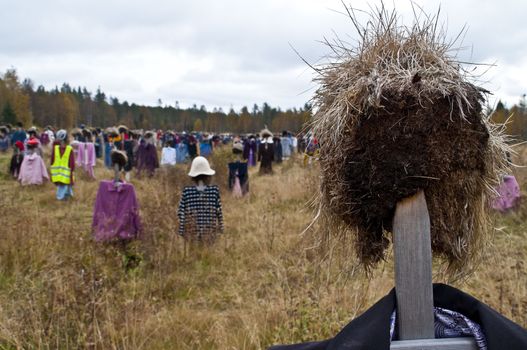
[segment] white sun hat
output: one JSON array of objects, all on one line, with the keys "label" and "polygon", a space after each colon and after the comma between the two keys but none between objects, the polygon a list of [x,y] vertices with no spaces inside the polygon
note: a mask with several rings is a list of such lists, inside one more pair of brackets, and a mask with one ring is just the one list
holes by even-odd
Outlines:
[{"label": "white sun hat", "polygon": [[192,162],[190,171],[187,176],[194,177],[201,175],[215,175],[215,170],[211,169],[209,163],[207,159],[201,156],[197,156]]},{"label": "white sun hat", "polygon": [[57,139],[62,141],[66,140],[67,136],[67,131],[63,129],[62,129],[58,131],[56,135]]},{"label": "white sun hat", "polygon": [[241,142],[234,142],[233,145],[233,149],[240,151],[244,152],[243,151],[243,146]]}]

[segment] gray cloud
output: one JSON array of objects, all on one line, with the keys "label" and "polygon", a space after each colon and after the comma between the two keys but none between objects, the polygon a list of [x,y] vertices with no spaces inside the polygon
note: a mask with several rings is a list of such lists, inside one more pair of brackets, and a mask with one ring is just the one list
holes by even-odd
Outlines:
[{"label": "gray cloud", "polygon": [[[0,0],[0,4],[5,11],[0,12],[0,71],[15,66],[22,76],[31,77],[36,83],[51,87],[65,81],[94,90],[99,86],[108,94],[130,102],[155,104],[158,98],[170,104],[177,100],[184,105],[199,104],[228,108],[231,104],[237,108],[266,101],[284,108],[303,105],[313,92],[302,93],[313,88],[312,73],[288,45],[293,45],[305,59],[314,64],[329,51],[319,42],[324,36],[334,38],[333,30],[340,36],[354,38],[354,30],[348,18],[332,10],[342,11],[340,0],[277,0],[259,1],[237,0],[213,1],[173,1],[168,0],[130,1],[125,0],[78,2],[62,0],[38,1],[16,1]],[[522,60],[526,53],[527,27],[522,20],[527,4],[514,1],[442,0],[442,17],[448,23],[449,36],[455,36],[465,23],[469,25],[464,44],[474,49],[460,52],[460,59],[498,63],[489,75],[491,89],[500,97],[512,102],[527,89],[520,76],[526,76],[527,66]],[[411,19],[410,2],[398,2],[397,6],[406,19]],[[421,4],[430,12],[436,11],[439,0],[421,0]],[[365,1],[353,1],[353,6],[368,9]]]}]

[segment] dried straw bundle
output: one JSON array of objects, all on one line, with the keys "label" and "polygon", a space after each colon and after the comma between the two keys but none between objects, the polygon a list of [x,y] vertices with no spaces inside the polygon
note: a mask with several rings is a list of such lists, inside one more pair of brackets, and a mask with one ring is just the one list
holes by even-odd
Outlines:
[{"label": "dried straw bundle", "polygon": [[492,126],[482,112],[482,105],[486,91],[469,82],[468,75],[449,53],[453,43],[445,42],[443,32],[438,30],[437,16],[425,16],[425,20],[419,20],[417,16],[412,27],[400,25],[396,11],[389,12],[382,8],[372,15],[366,27],[360,27],[354,15],[348,12],[360,35],[357,47],[349,47],[341,41],[326,42],[334,53],[331,63],[314,69],[320,74],[314,79],[320,85],[314,97],[315,112],[312,127],[320,142],[321,185],[320,202],[320,216],[327,231],[339,235],[354,235],[358,260],[368,268],[381,260],[388,245],[387,232],[391,230],[392,219],[397,202],[424,189],[431,218],[432,247],[435,254],[445,258],[452,270],[458,270],[474,259],[481,247],[487,232],[487,199],[506,168],[505,152],[508,148],[498,127]]}]

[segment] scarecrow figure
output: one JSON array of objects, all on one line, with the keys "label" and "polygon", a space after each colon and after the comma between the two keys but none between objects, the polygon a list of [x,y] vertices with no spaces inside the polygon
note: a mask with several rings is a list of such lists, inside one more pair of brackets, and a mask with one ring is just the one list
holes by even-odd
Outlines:
[{"label": "scarecrow figure", "polygon": [[432,259],[430,247],[436,255],[444,259],[453,272],[460,272],[464,266],[474,260],[482,245],[494,186],[506,169],[506,145],[500,131],[491,125],[487,116],[481,112],[485,91],[468,81],[458,62],[448,55],[452,45],[442,42],[444,34],[437,30],[437,18],[420,13],[410,28],[399,23],[400,16],[383,8],[370,17],[365,27],[361,27],[351,9],[346,8],[360,35],[359,47],[347,48],[341,40],[331,47],[336,56],[334,61],[317,69],[319,86],[314,99],[316,112],[312,124],[320,149],[321,184],[319,217],[323,219],[321,226],[327,234],[352,235],[360,262],[367,268],[382,260],[389,241],[387,237],[393,231],[396,288],[344,328],[333,339],[271,348],[276,350],[377,349],[476,349],[480,350],[527,349],[527,331],[473,297],[445,284],[432,284]]},{"label": "scarecrow figure", "polygon": [[145,170],[147,174],[151,178],[154,174],[156,169],[159,168],[159,163],[156,146],[156,138],[155,133],[149,131],[145,133],[144,138],[140,142],[139,147],[137,153],[137,170],[139,175]]},{"label": "scarecrow figure", "polygon": [[382,13],[379,18],[372,19],[364,29],[361,43],[355,48],[335,47],[337,56],[334,62],[320,70],[316,80],[320,85],[314,96],[315,113],[312,124],[319,146],[319,160],[322,172],[320,205],[322,217],[328,219],[327,229],[354,236],[358,257],[368,267],[383,259],[389,240],[387,236],[392,229],[392,220],[397,202],[424,190],[430,215],[433,252],[444,259],[454,271],[463,267],[477,256],[486,236],[489,207],[486,201],[493,197],[493,189],[507,167],[505,153],[507,149],[499,130],[493,126],[482,108],[487,91],[471,83],[455,58],[449,55],[450,46],[442,41],[431,24],[418,24],[410,28],[398,24],[394,14]]},{"label": "scarecrow figure", "polygon": [[291,135],[288,131],[283,131],[281,140],[282,150],[283,160],[288,160],[291,156],[293,152],[294,148],[293,145],[293,141]]},{"label": "scarecrow figure", "polygon": [[21,141],[16,141],[14,144],[13,150],[13,154],[11,158],[10,163],[9,171],[12,177],[16,179],[18,179],[20,173],[20,169],[23,161],[24,155],[24,149],[25,151],[24,143]]},{"label": "scarecrow figure", "polygon": [[257,150],[257,144],[255,135],[250,135],[246,141],[244,142],[243,157],[244,159],[248,161],[248,165],[252,167],[256,166]]},{"label": "scarecrow figure", "polygon": [[274,136],[273,139],[274,155],[274,159],[275,163],[279,164],[282,163],[283,159],[283,150],[281,142],[281,138],[277,136]]},{"label": "scarecrow figure", "polygon": [[161,162],[161,166],[172,166],[176,165],[176,150],[173,146],[173,141],[171,140],[167,140],[169,141],[166,141],[164,146],[162,149]]},{"label": "scarecrow figure", "polygon": [[260,162],[260,166],[259,173],[263,175],[268,174],[273,174],[272,164],[275,159],[275,150],[273,142],[273,135],[268,129],[264,129],[261,133],[261,139],[260,144],[258,148],[258,161]]},{"label": "scarecrow figure", "polygon": [[228,164],[229,172],[229,188],[235,198],[240,198],[247,194],[249,190],[249,183],[248,164],[246,161],[242,161],[241,157],[243,150],[243,145],[239,142],[234,142],[232,151],[235,158],[233,161]]},{"label": "scarecrow figure", "polygon": [[206,158],[199,156],[192,161],[190,172],[188,174],[194,182],[194,186],[188,186],[184,188],[180,202],[178,211],[179,223],[179,234],[188,240],[210,244],[214,242],[218,233],[223,233],[223,222],[222,207],[219,188],[215,185],[210,185],[211,180],[215,172],[210,166]]},{"label": "scarecrow figure", "polygon": [[71,145],[69,145],[67,131],[62,129],[58,131],[56,137],[57,143],[54,147],[51,156],[51,181],[57,186],[56,197],[59,200],[66,200],[71,197],[73,197],[74,173],[75,165],[75,159],[73,149]]},{"label": "scarecrow figure", "polygon": [[22,185],[42,185],[45,181],[49,181],[49,176],[45,164],[43,160],[36,150],[39,146],[39,143],[34,137],[27,142],[27,146],[28,150],[26,155],[24,157],[21,165],[19,174],[18,179]]},{"label": "scarecrow figure", "polygon": [[7,152],[11,144],[9,134],[9,129],[5,126],[0,126],[0,152],[3,153]]}]

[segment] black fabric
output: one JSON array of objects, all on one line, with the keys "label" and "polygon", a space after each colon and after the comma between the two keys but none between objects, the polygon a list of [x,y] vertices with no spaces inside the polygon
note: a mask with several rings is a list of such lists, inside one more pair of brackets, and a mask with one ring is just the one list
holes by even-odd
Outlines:
[{"label": "black fabric", "polygon": [[281,140],[279,137],[275,137],[273,138],[274,150],[274,161],[277,163],[282,163],[283,159],[283,151],[282,147]]},{"label": "black fabric", "polygon": [[[469,295],[453,287],[442,284],[434,284],[434,306],[455,311],[464,315],[481,326],[487,341],[488,350],[527,350],[527,330],[509,320],[488,306]],[[357,318],[344,327],[334,338],[319,342],[290,345],[271,346],[271,350],[389,350],[390,346],[389,332],[390,322],[390,316],[396,306],[395,291],[393,288],[390,293]]]},{"label": "black fabric", "polygon": [[260,165],[259,174],[269,174],[273,173],[272,164],[274,160],[274,147],[273,143],[269,143],[265,142],[260,144],[258,148],[258,161],[260,161]]},{"label": "black fabric", "polygon": [[9,169],[10,174],[14,177],[18,177],[23,160],[24,156],[24,153],[20,152],[14,154],[11,159]]},{"label": "black fabric", "polygon": [[127,172],[131,171],[135,163],[134,156],[134,152],[133,152],[135,145],[133,140],[125,140],[124,143],[124,151],[126,152],[127,158],[127,162],[124,168],[125,171]]},{"label": "black fabric", "polygon": [[255,140],[253,139],[251,140],[247,140],[244,144],[243,154],[243,158],[246,160],[250,160],[249,159],[251,149],[253,154],[256,160],[257,152],[257,145]]},{"label": "black fabric", "polygon": [[197,144],[195,143],[189,143],[188,146],[188,153],[190,158],[193,159],[197,156]]},{"label": "black fabric", "polygon": [[229,173],[229,181],[228,185],[230,190],[232,190],[235,182],[236,177],[238,177],[243,194],[248,193],[248,166],[247,162],[236,161],[228,163]]}]

